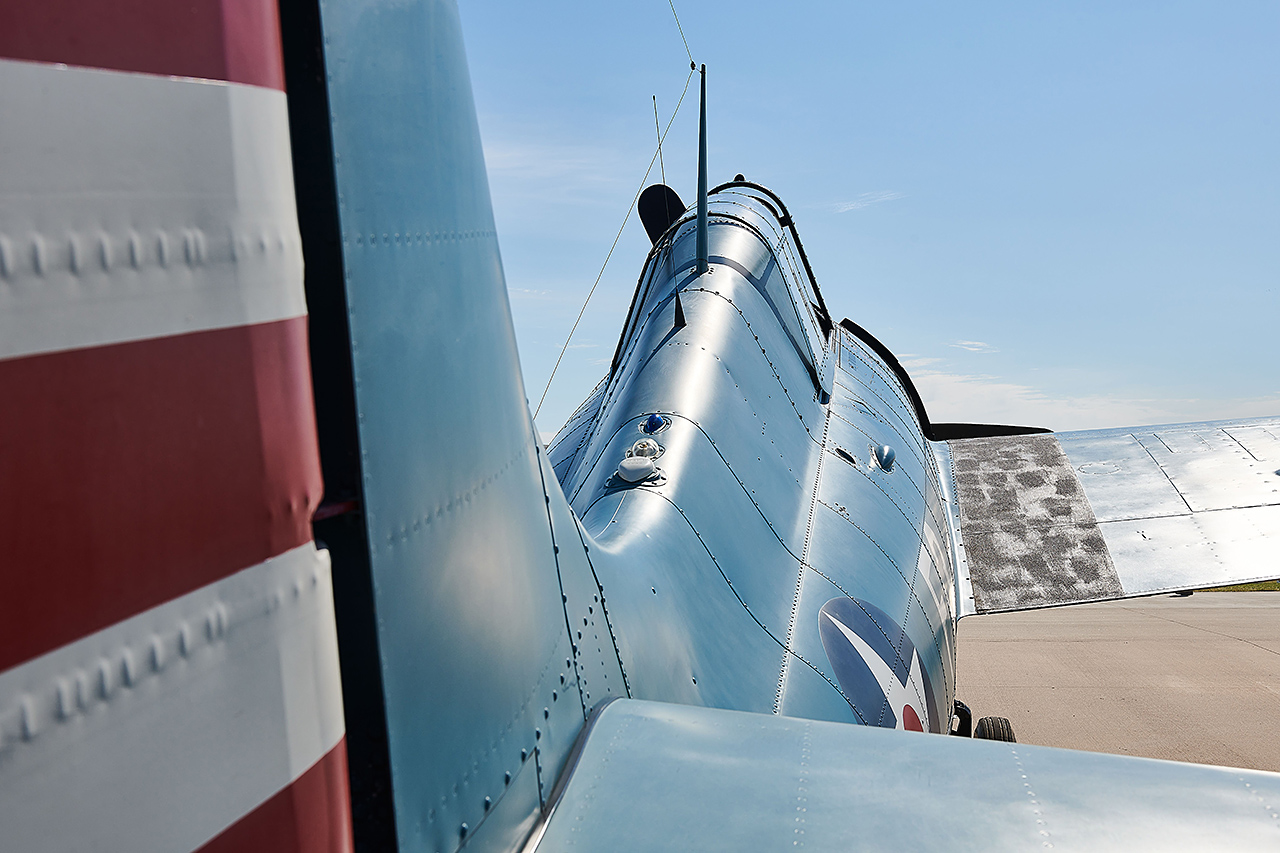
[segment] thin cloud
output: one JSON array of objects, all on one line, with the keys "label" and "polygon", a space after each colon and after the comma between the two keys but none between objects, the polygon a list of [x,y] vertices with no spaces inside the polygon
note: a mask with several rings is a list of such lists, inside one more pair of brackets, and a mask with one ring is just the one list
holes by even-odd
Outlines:
[{"label": "thin cloud", "polygon": [[936,422],[997,423],[1046,427],[1058,431],[1096,429],[1153,424],[1270,416],[1280,412],[1280,396],[1231,399],[1133,399],[1114,395],[1056,396],[1033,387],[1005,381],[993,376],[960,374],[924,370],[911,374],[931,419]]},{"label": "thin cloud", "polygon": [[977,353],[989,353],[998,352],[999,350],[987,343],[978,341],[957,340],[950,344],[951,347],[958,348]]},{"label": "thin cloud", "polygon": [[865,208],[878,203],[900,199],[905,197],[903,193],[885,190],[862,193],[853,200],[835,204],[832,209],[837,213],[844,213]]},{"label": "thin cloud", "polygon": [[609,218],[620,217],[647,162],[644,150],[620,150],[615,147],[568,142],[541,133],[539,128],[501,126],[485,130],[483,147],[488,178],[499,220],[499,234],[507,233],[502,226],[502,219],[510,218],[521,223],[519,232],[555,230],[562,228],[566,215],[565,209],[611,211]]},{"label": "thin cloud", "polygon": [[542,139],[499,137],[486,140],[483,148],[488,172],[514,176],[524,183],[536,182],[540,184],[588,184],[594,186],[612,185],[621,181],[617,171],[627,162],[620,152],[605,146],[592,146]]}]

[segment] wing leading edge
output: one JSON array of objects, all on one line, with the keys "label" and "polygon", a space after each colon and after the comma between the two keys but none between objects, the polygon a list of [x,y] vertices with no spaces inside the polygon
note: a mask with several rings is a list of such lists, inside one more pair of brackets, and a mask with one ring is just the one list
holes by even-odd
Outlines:
[{"label": "wing leading edge", "polygon": [[548,820],[530,842],[539,850],[576,848],[633,851],[664,849],[870,849],[1027,850],[1053,847],[1057,850],[1204,849],[1272,850],[1280,840],[1280,775],[1275,774],[961,738],[931,737],[860,726],[634,700],[619,700],[598,711],[561,783]]},{"label": "wing leading edge", "polygon": [[953,440],[936,446],[958,508],[953,531],[959,564],[972,592],[961,595],[962,615],[1061,605],[1276,578],[1280,573],[1280,417],[1137,428]]}]

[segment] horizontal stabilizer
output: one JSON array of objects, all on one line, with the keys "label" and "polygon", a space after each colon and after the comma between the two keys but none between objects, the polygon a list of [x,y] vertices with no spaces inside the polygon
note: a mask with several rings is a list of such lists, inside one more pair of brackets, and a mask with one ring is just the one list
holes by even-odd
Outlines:
[{"label": "horizontal stabilizer", "polygon": [[962,601],[962,614],[1026,609],[1272,579],[1280,575],[1280,418],[1036,435],[1007,436],[954,440],[940,446],[944,463],[949,462],[958,509],[960,565],[972,588],[972,601]]},{"label": "horizontal stabilizer", "polygon": [[548,822],[535,835],[538,850],[648,851],[666,849],[701,850],[1006,850],[1273,850],[1280,833],[1275,816],[1280,800],[1280,774],[888,730],[839,723],[620,699],[598,712],[575,760],[568,765]]}]

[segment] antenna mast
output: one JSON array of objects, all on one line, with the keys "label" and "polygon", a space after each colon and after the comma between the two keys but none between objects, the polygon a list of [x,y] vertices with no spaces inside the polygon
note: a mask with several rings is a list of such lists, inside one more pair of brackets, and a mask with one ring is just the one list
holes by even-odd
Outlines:
[{"label": "antenna mast", "polygon": [[707,201],[707,149],[706,126],[706,68],[704,63],[700,69],[701,87],[699,137],[698,192],[697,199],[697,273],[702,274],[708,272],[708,224]]}]

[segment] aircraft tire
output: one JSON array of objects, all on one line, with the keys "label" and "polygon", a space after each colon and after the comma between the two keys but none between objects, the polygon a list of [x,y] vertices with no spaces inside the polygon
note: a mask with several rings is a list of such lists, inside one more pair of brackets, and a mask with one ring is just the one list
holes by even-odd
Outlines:
[{"label": "aircraft tire", "polygon": [[976,738],[1007,742],[1017,742],[1010,722],[1007,718],[999,717],[984,717],[979,719],[973,730],[973,737]]}]

